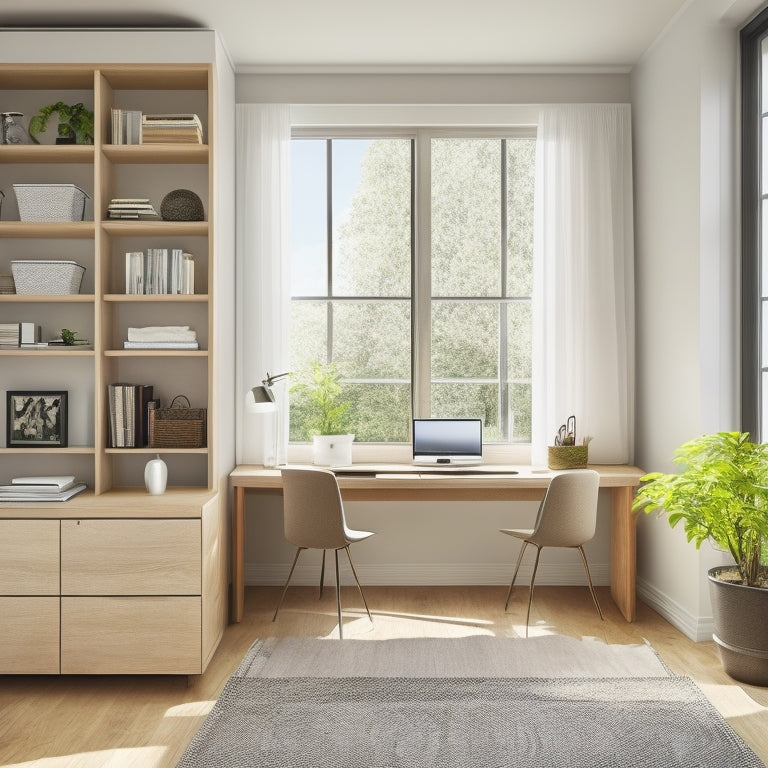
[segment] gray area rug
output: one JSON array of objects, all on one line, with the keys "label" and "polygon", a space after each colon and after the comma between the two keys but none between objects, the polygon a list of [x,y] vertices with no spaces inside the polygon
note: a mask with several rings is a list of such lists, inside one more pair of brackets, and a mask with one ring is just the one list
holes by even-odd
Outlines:
[{"label": "gray area rug", "polygon": [[[178,764],[179,768],[227,768],[231,767],[320,768],[500,768],[507,766],[534,768],[766,768],[758,758],[722,718],[690,678],[671,675],[650,648],[597,644],[612,668],[618,664],[609,660],[623,648],[637,649],[656,672],[655,676],[562,676],[397,675],[381,661],[381,643],[405,654],[411,646],[417,667],[428,662],[427,653],[438,653],[445,668],[455,646],[466,663],[468,649],[493,651],[495,667],[506,646],[510,666],[516,667],[513,659],[532,652],[524,639],[470,638],[502,642],[463,642],[449,639],[424,641],[340,641],[295,639],[255,642]],[[327,676],[317,667],[308,675],[305,666],[338,657],[363,656],[353,664],[349,675]],[[291,655],[296,663],[287,675],[277,675]],[[375,659],[374,674],[364,675],[366,659]],[[529,667],[550,667],[549,658]],[[548,644],[538,644],[538,656]],[[555,649],[563,644],[556,641],[548,645]],[[310,656],[295,655],[303,648]]]}]

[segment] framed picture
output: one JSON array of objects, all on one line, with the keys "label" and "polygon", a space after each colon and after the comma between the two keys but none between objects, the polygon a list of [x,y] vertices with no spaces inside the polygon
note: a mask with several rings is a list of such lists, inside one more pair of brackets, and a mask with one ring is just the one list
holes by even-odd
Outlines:
[{"label": "framed picture", "polygon": [[22,391],[7,391],[7,447],[25,448],[50,447],[66,447],[68,443],[67,436],[67,391]]}]

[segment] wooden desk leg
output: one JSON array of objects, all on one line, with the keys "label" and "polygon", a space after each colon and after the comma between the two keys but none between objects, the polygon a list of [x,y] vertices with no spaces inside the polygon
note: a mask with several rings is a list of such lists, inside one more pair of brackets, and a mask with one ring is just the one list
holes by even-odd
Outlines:
[{"label": "wooden desk leg", "polygon": [[632,510],[633,488],[629,486],[612,488],[610,577],[612,598],[628,622],[634,621],[636,612],[636,521]]},{"label": "wooden desk leg", "polygon": [[242,619],[244,608],[244,514],[245,488],[241,486],[235,487],[232,523],[232,602],[231,621],[238,624]]}]

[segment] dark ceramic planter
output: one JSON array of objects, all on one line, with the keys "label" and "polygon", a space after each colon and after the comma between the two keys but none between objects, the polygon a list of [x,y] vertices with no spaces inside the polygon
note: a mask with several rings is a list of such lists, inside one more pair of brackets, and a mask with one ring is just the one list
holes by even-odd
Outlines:
[{"label": "dark ceramic planter", "polygon": [[744,586],[719,580],[716,575],[723,570],[730,570],[729,566],[711,568],[708,572],[710,597],[713,611],[714,627],[713,639],[717,646],[724,669],[728,675],[739,681],[758,686],[768,686],[768,589]]}]

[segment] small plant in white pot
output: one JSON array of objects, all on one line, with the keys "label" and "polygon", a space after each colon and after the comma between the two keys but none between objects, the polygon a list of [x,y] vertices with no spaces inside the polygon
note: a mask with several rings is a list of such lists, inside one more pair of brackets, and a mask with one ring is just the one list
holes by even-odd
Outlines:
[{"label": "small plant in white pot", "polygon": [[352,446],[354,434],[347,433],[350,404],[343,396],[342,376],[335,363],[324,364],[313,360],[308,381],[298,383],[291,389],[305,394],[309,413],[306,425],[313,441],[313,463],[317,465],[330,466],[345,466],[352,463]]},{"label": "small plant in white pot", "polygon": [[670,526],[683,522],[688,540],[699,548],[705,540],[710,540],[719,548],[731,554],[735,564],[710,569],[708,573],[715,631],[713,636],[726,672],[737,680],[757,685],[768,685],[768,517],[768,445],[751,442],[748,433],[720,432],[691,440],[678,448],[674,459],[685,467],[677,474],[651,473],[642,478],[645,483],[637,493],[633,506],[635,510],[666,512]]}]

